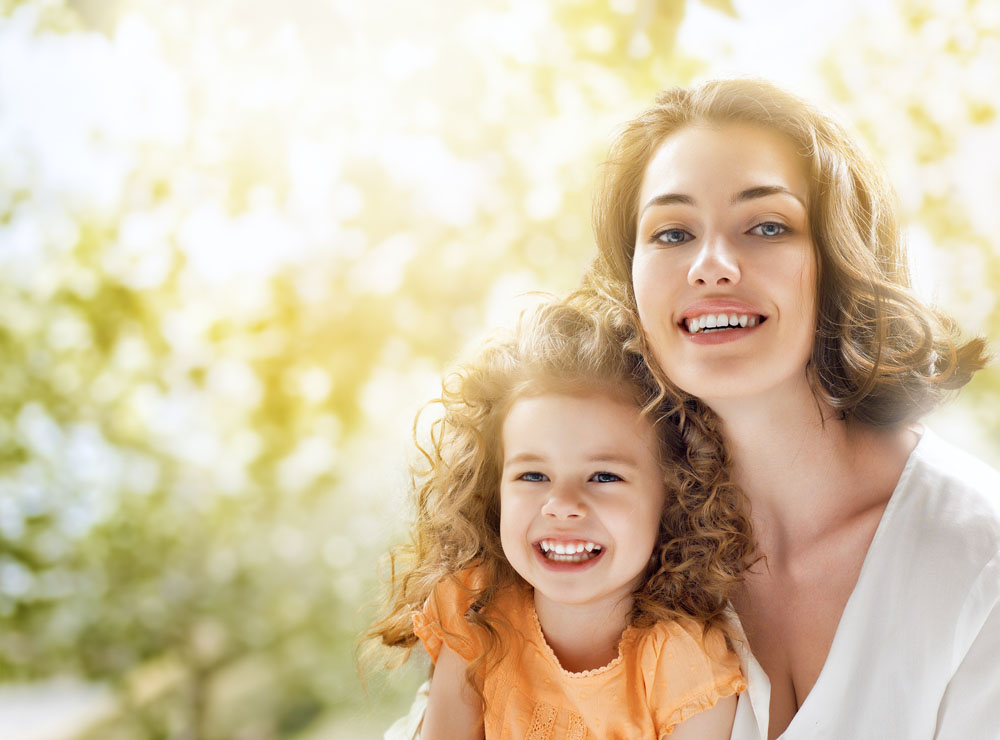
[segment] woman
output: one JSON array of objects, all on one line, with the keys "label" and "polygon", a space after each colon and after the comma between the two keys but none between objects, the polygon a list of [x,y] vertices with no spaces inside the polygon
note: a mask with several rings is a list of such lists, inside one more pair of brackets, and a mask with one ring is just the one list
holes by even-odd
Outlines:
[{"label": "woman", "polygon": [[729,594],[736,629],[745,633],[741,656],[749,688],[740,698],[732,738],[742,740],[822,738],[1000,738],[1000,579],[1000,475],[916,425],[916,420],[985,364],[983,340],[960,341],[952,321],[926,308],[912,295],[890,192],[881,175],[840,127],[823,114],[768,83],[730,80],[664,93],[653,107],[628,124],[614,143],[594,209],[599,253],[584,283],[592,306],[620,314],[624,329],[638,325],[631,342],[662,387],[688,445],[687,489],[692,497],[728,496],[751,517],[753,543],[734,533],[733,562],[748,564]]},{"label": "woman", "polygon": [[[1000,645],[1000,475],[911,423],[938,402],[945,391],[962,386],[985,362],[983,340],[959,341],[953,322],[921,305],[911,293],[890,193],[879,174],[837,124],[794,97],[762,82],[720,81],[690,91],[670,90],[625,129],[615,142],[595,209],[599,253],[588,282],[642,325],[638,342],[669,397],[676,400],[693,459],[714,457],[742,492],[749,508],[758,558],[729,596],[750,647],[743,659],[750,689],[741,699],[733,738],[1000,738],[1000,670],[994,666]],[[698,476],[708,490],[724,487],[703,464]]]}]

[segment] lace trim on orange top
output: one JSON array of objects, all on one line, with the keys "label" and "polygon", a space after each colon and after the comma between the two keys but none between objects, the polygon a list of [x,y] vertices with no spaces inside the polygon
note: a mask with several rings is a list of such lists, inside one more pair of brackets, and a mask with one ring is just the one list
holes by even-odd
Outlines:
[{"label": "lace trim on orange top", "polygon": [[530,621],[539,645],[543,647],[546,657],[559,672],[569,680],[579,679],[597,676],[615,669],[624,659],[623,649],[626,639],[630,638],[633,631],[632,627],[627,627],[624,631],[617,647],[617,656],[604,666],[598,668],[577,672],[569,671],[563,668],[552,648],[545,637],[536,611],[533,604],[533,599],[529,599],[528,606]]}]

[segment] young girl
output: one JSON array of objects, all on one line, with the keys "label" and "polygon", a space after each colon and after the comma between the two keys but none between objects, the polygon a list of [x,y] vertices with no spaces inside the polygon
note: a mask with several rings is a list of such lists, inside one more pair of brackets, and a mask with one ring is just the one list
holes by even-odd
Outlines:
[{"label": "young girl", "polygon": [[388,645],[412,648],[419,639],[436,664],[421,738],[661,738],[728,738],[743,677],[721,627],[726,590],[743,567],[749,543],[749,526],[725,491],[710,500],[675,485],[673,472],[681,444],[655,416],[656,390],[602,317],[556,301],[521,323],[514,337],[487,343],[476,358],[446,379],[441,400],[444,415],[434,426],[427,470],[417,478],[412,543],[393,553],[393,576],[386,616],[368,633]]}]

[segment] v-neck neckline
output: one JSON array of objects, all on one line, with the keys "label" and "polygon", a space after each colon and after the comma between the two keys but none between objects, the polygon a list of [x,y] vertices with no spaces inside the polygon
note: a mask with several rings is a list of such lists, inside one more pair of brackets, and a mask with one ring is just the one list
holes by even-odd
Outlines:
[{"label": "v-neck neckline", "polygon": [[[788,733],[809,722],[809,711],[813,705],[818,706],[822,700],[814,698],[818,693],[821,697],[827,682],[823,678],[830,674],[844,649],[840,647],[844,639],[843,634],[852,620],[857,618],[853,613],[852,606],[866,587],[867,577],[877,559],[877,552],[903,497],[900,493],[906,486],[913,473],[925,443],[929,444],[933,433],[924,425],[919,439],[909,454],[879,521],[862,563],[858,577],[842,611],[828,652],[816,681],[787,726],[775,740],[794,737]],[[738,647],[742,663],[747,673],[747,680],[752,712],[761,740],[767,740],[770,717],[771,681],[750,650],[742,624],[736,611],[730,603],[728,610],[731,620],[742,639],[742,644]]]}]

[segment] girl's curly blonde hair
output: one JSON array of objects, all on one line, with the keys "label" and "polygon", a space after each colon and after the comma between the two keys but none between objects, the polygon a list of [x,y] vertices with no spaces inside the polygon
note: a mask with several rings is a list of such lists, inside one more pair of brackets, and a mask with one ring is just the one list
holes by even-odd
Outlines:
[{"label": "girl's curly blonde hair", "polygon": [[691,485],[692,475],[677,476],[678,469],[688,465],[686,448],[677,432],[679,424],[664,417],[661,391],[639,352],[625,348],[626,338],[636,335],[627,315],[584,291],[563,300],[550,302],[522,319],[514,333],[487,341],[473,359],[446,376],[438,403],[443,413],[432,425],[429,445],[418,444],[425,465],[413,475],[412,501],[415,508],[410,541],[390,552],[390,582],[382,616],[365,635],[388,646],[406,648],[405,659],[417,641],[411,620],[441,580],[475,566],[484,585],[471,595],[474,604],[465,617],[482,628],[486,650],[469,668],[469,676],[481,687],[480,677],[502,655],[500,616],[487,608],[502,591],[523,583],[503,554],[500,538],[501,429],[508,410],[516,399],[552,392],[573,395],[606,394],[637,405],[656,431],[666,494],[657,543],[645,578],[635,593],[630,623],[641,628],[679,615],[722,626],[730,586],[740,578],[751,544],[750,527],[735,489],[723,486],[710,489]]}]

